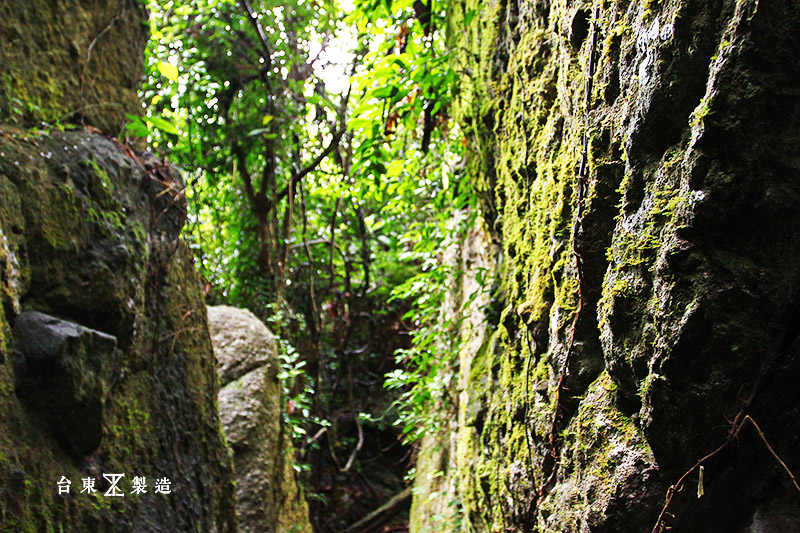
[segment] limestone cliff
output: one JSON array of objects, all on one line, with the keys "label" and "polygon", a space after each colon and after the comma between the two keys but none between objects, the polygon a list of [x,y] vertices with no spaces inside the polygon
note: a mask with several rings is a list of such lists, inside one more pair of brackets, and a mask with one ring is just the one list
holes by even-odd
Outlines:
[{"label": "limestone cliff", "polygon": [[[0,530],[11,532],[68,531],[235,531],[233,471],[215,405],[218,388],[216,366],[207,329],[205,307],[191,253],[178,237],[186,217],[180,176],[164,162],[147,155],[137,155],[96,129],[44,127],[20,129],[27,121],[52,120],[77,110],[90,124],[107,129],[119,125],[122,112],[139,112],[135,93],[146,32],[138,1],[3,2],[0,6],[0,60],[2,120],[16,123],[0,125],[0,450]],[[96,491],[83,490],[85,479]],[[70,482],[68,494],[58,492]]]},{"label": "limestone cliff", "polygon": [[435,468],[445,471],[437,486],[455,486],[430,497],[421,479],[414,506],[416,531],[435,530],[420,514],[435,515],[449,503],[461,507],[453,523],[470,531],[659,531],[668,525],[678,531],[792,531],[800,529],[800,496],[785,468],[800,472],[800,352],[798,337],[800,177],[796,148],[800,127],[799,46],[791,31],[800,21],[800,4],[787,1],[729,0],[461,1],[451,6],[450,23],[460,65],[469,66],[457,112],[472,150],[467,167],[481,194],[487,229],[503,247],[497,258],[497,284],[481,330],[464,336],[482,338],[481,347],[462,361],[455,435]]}]

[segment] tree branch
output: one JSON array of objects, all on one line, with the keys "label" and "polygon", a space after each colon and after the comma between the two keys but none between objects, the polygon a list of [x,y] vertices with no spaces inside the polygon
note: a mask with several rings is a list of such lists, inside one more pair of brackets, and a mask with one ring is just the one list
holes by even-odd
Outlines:
[{"label": "tree branch", "polygon": [[336,131],[327,147],[310,163],[304,168],[296,173],[291,177],[288,185],[278,192],[276,199],[276,203],[286,197],[290,188],[296,187],[298,182],[317,168],[322,161],[334,150],[338,147],[341,138],[346,130],[345,126]]},{"label": "tree branch", "polygon": [[251,177],[247,168],[245,152],[237,141],[232,142],[232,149],[239,167],[239,174],[241,175],[245,190],[246,195],[255,209],[257,209],[258,204]]},{"label": "tree branch", "polygon": [[344,530],[344,533],[364,533],[370,531],[375,531],[382,525],[386,523],[410,501],[412,496],[412,489],[409,487],[393,497],[388,502],[369,514],[364,518]]},{"label": "tree branch", "polygon": [[242,3],[248,13],[248,17],[256,32],[263,48],[265,62],[268,71],[272,68],[271,59],[271,53],[269,43],[255,13],[247,0],[242,0]]}]

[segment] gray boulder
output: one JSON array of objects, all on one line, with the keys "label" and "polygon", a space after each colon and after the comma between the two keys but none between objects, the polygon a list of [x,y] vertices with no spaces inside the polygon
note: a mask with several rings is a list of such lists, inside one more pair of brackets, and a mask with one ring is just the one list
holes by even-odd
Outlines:
[{"label": "gray boulder", "polygon": [[98,448],[102,436],[102,412],[108,385],[109,369],[113,367],[117,344],[117,339],[113,336],[41,313],[27,310],[17,318],[14,328],[19,354],[16,363],[17,392],[33,410],[38,412],[49,424],[54,436],[65,451],[77,459]]},{"label": "gray boulder", "polygon": [[286,430],[281,422],[281,387],[278,378],[279,359],[276,339],[261,321],[249,311],[226,306],[208,307],[209,327],[216,356],[220,381],[219,412],[228,442],[234,453],[234,462],[237,481],[237,514],[240,532],[254,532],[311,531],[307,504],[294,479],[293,452]]}]

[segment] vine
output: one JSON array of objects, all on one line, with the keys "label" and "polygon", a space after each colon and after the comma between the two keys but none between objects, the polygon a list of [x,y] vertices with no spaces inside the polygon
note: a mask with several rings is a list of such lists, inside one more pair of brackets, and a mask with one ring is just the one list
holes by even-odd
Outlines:
[{"label": "vine", "polygon": [[538,491],[537,498],[540,502],[547,494],[555,481],[560,460],[560,447],[559,438],[563,416],[563,397],[567,390],[565,383],[569,365],[575,348],[575,336],[584,304],[585,284],[583,273],[583,264],[578,242],[578,238],[582,229],[584,201],[588,178],[588,129],[596,56],[597,23],[599,19],[599,7],[596,3],[593,8],[589,49],[589,61],[584,93],[584,124],[581,157],[577,176],[576,201],[576,213],[571,232],[571,239],[578,283],[578,304],[572,324],[565,357],[560,370],[556,391],[555,406],[549,434],[550,462],[545,464],[545,479]]}]

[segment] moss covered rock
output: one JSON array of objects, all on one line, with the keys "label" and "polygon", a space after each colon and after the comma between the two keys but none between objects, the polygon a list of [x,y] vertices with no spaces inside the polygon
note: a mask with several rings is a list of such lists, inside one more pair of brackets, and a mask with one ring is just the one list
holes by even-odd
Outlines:
[{"label": "moss covered rock", "polygon": [[[218,384],[200,286],[191,255],[178,236],[185,218],[179,175],[156,159],[137,158],[104,136],[79,130],[39,136],[5,126],[0,132],[0,310],[0,410],[0,487],[0,528],[4,531],[231,531],[235,529],[233,472],[216,408]],[[105,474],[125,474],[119,485],[125,497],[103,496],[110,486]],[[171,482],[171,494],[155,493],[155,480],[166,478]],[[133,477],[145,477],[146,494],[133,493]],[[57,484],[64,477],[72,482],[71,494],[59,494]],[[84,479],[94,480],[98,493],[80,493]]]},{"label": "moss covered rock", "polygon": [[0,79],[0,121],[31,125],[43,121],[51,123],[82,120],[116,135],[125,121],[125,113],[141,114],[137,92],[143,72],[143,51],[148,38],[147,17],[143,2],[136,0],[108,0],[76,1],[27,0],[23,2],[5,1],[0,4]]},{"label": "moss covered rock", "polygon": [[226,306],[208,307],[209,324],[220,377],[219,408],[226,437],[233,451],[237,482],[237,512],[239,531],[258,533],[311,532],[306,500],[295,478],[294,465],[294,451],[282,421],[281,402],[281,387],[278,378],[279,360],[276,339],[263,323],[249,311]]},{"label": "moss covered rock", "polygon": [[[800,129],[797,42],[786,29],[800,23],[800,7],[794,3],[747,0],[488,2],[461,0],[450,8],[451,38],[463,64],[472,66],[457,112],[472,148],[467,164],[482,195],[487,225],[503,248],[496,298],[503,301],[500,321],[486,324],[490,341],[461,372],[468,381],[460,409],[456,478],[468,531],[647,531],[669,526],[681,531],[734,531],[799,528],[795,488],[749,420],[756,421],[771,446],[794,472],[800,467],[798,312],[800,285],[798,214],[800,172],[794,146]],[[702,484],[699,468],[691,471],[659,522],[668,489],[705,456],[724,444],[723,450],[704,462]],[[594,81],[588,99],[585,92],[588,77]],[[588,170],[579,184],[581,161]]]}]

